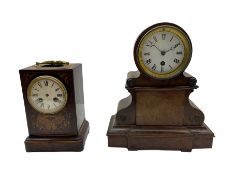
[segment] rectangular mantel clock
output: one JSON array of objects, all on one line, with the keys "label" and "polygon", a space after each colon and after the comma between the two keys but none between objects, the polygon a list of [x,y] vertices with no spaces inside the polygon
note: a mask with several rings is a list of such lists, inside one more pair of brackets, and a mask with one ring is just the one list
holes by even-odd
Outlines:
[{"label": "rectangular mantel clock", "polygon": [[46,61],[20,70],[20,76],[25,108],[29,135],[25,141],[26,152],[49,151],[82,151],[84,148],[85,141],[89,131],[89,124],[85,117],[84,102],[83,87],[82,68],[82,64],[71,64],[67,62],[59,61]]}]

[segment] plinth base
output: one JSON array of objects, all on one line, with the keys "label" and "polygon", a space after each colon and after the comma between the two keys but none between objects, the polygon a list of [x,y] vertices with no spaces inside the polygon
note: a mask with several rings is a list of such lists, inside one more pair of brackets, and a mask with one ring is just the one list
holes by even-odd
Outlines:
[{"label": "plinth base", "polygon": [[110,122],[107,134],[108,138],[108,147],[124,147],[129,149],[127,150],[180,150],[185,152],[189,152],[193,149],[198,148],[212,148],[212,144],[214,135],[214,133],[204,124],[200,126],[148,126],[126,125],[119,125],[121,126],[115,124],[115,120],[116,116],[112,116]]},{"label": "plinth base", "polygon": [[89,124],[85,119],[79,131],[79,136],[61,137],[42,137],[30,136],[26,138],[25,143],[25,147],[27,152],[49,152],[68,151],[76,151],[78,152],[83,150],[87,136],[89,132]]}]

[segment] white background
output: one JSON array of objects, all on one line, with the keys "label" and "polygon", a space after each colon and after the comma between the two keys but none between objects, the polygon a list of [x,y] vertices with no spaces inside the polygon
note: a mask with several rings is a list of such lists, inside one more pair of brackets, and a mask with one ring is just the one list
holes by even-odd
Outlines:
[{"label": "white background", "polygon": [[[232,138],[232,101],[233,95],[232,88],[232,55],[233,27],[232,18],[233,14],[231,1],[223,0],[219,1],[155,0],[130,1],[90,0],[80,1],[62,0],[42,0],[38,1],[32,0],[0,0],[0,75],[1,79],[0,90],[0,174],[31,174],[35,175],[50,174],[112,174],[190,174],[232,174],[233,143]],[[186,30],[192,40],[193,48],[193,56],[187,71],[197,78],[200,88],[194,91],[190,98],[204,111],[206,117],[205,122],[214,132],[216,136],[213,145],[213,149],[194,150],[190,153],[184,153],[177,151],[129,151],[123,148],[108,148],[106,133],[110,118],[116,111],[118,101],[128,95],[128,91],[124,88],[127,72],[136,69],[133,57],[133,48],[135,40],[142,30],[153,24],[166,21],[176,23]],[[24,140],[28,134],[20,82],[18,70],[31,65],[38,61],[50,60],[51,59],[60,59],[69,61],[74,63],[81,62],[83,66],[86,117],[90,123],[91,128],[84,151],[79,153],[26,153],[24,147]]]}]

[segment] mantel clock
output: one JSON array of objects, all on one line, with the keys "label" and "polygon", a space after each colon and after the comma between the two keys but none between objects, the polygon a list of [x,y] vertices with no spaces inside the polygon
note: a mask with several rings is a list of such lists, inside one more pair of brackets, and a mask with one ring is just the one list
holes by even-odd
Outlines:
[{"label": "mantel clock", "polygon": [[84,147],[85,141],[89,131],[89,124],[85,118],[83,89],[82,68],[82,64],[71,64],[67,62],[59,61],[46,61],[20,70],[20,75],[23,95],[27,120],[29,135],[26,139],[25,142],[26,151],[30,152],[39,151],[82,151]]},{"label": "mantel clock", "polygon": [[126,88],[130,94],[127,98],[123,99],[119,102],[116,115],[112,115],[107,133],[108,139],[108,145],[111,147],[125,147],[131,150],[158,149],[163,150],[173,150],[190,151],[194,148],[211,148],[214,135],[204,122],[204,113],[189,99],[189,95],[198,87],[196,78],[184,72],[190,62],[192,54],[192,43],[187,33],[180,27],[171,23],[159,23],[149,27],[142,32],[137,39],[134,48],[134,60],[137,67],[138,71],[128,73],[126,84]]}]

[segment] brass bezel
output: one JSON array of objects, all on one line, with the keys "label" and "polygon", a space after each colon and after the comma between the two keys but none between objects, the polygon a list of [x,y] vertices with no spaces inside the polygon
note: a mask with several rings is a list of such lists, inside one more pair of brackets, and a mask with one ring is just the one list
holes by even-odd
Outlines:
[{"label": "brass bezel", "polygon": [[[43,76],[39,76],[33,79],[29,84],[27,90],[27,98],[29,103],[33,108],[34,109],[39,112],[45,114],[55,114],[61,111],[66,106],[67,102],[68,94],[66,89],[63,83],[58,79],[52,76],[45,75]],[[31,90],[33,86],[36,82],[40,81],[43,80],[50,80],[58,84],[64,94],[64,99],[65,101],[60,109],[56,111],[52,112],[46,112],[42,111],[38,108],[33,105],[34,104],[30,97],[28,96],[31,96],[31,92],[33,92]]]},{"label": "brass bezel", "polygon": [[[135,44],[134,53],[135,61],[137,66],[141,72],[153,78],[160,79],[168,79],[177,76],[185,70],[189,63],[191,59],[192,51],[192,46],[191,41],[189,37],[185,31],[183,29],[176,25],[171,23],[159,23],[148,28],[140,35]],[[146,67],[143,61],[142,53],[143,47],[148,38],[149,38],[153,35],[158,32],[164,32],[162,31],[174,33],[180,39],[184,46],[184,55],[183,60],[179,66],[174,70],[167,72],[163,73],[155,72]]]}]

